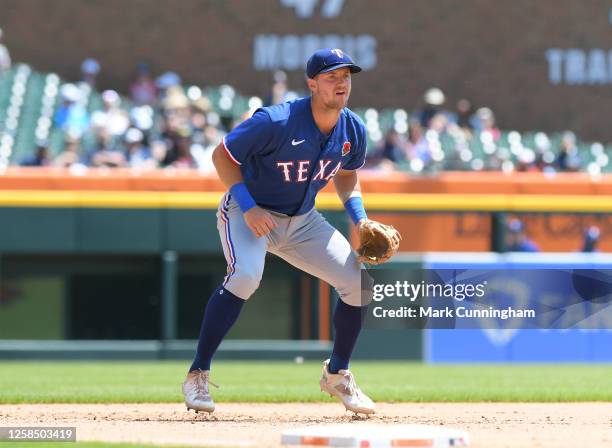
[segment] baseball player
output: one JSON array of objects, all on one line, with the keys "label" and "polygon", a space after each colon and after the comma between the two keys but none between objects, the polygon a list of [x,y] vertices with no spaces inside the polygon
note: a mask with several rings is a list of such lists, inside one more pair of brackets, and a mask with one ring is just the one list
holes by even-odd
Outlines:
[{"label": "baseball player", "polygon": [[237,319],[243,305],[256,290],[262,276],[266,253],[271,252],[302,270],[327,282],[335,288],[340,297],[334,312],[335,339],[331,357],[323,363],[323,372],[320,382],[321,390],[340,399],[346,408],[357,413],[372,414],[375,410],[375,404],[357,385],[353,374],[348,370],[350,357],[361,329],[365,307],[361,299],[360,262],[343,235],[326,221],[314,208],[316,194],[331,180],[351,219],[357,226],[367,222],[356,171],[364,164],[366,152],[366,131],[362,120],[346,107],[351,91],[351,75],[361,71],[348,54],[339,49],[323,49],[314,53],[307,62],[306,75],[311,96],[260,109],[226,136],[213,152],[213,161],[220,179],[229,190],[222,198],[217,215],[218,228],[228,268],[224,281],[211,296],[205,310],[196,355],[182,388],[188,410],[213,412],[215,407],[209,391],[211,360],[220,343]]}]

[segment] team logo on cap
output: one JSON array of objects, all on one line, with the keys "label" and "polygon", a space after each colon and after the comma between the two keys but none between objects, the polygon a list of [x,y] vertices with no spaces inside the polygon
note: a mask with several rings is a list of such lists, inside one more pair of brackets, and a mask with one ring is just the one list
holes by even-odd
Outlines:
[{"label": "team logo on cap", "polygon": [[342,58],[344,57],[343,52],[341,49],[333,49],[332,48],[331,53],[335,54],[338,58]]},{"label": "team logo on cap", "polygon": [[349,154],[351,148],[351,144],[349,141],[345,141],[342,148],[342,156],[347,156],[345,155]]}]

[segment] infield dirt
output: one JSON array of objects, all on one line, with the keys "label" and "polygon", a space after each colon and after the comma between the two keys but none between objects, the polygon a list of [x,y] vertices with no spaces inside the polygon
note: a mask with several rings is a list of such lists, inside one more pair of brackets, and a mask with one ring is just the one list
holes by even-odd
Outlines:
[{"label": "infield dirt", "polygon": [[0,420],[3,426],[76,426],[78,440],[87,441],[123,442],[230,447],[248,446],[257,447],[279,447],[281,429],[319,424],[349,423],[357,427],[363,424],[417,424],[442,425],[469,431],[473,448],[530,447],[612,447],[612,403],[378,403],[377,414],[367,419],[356,419],[338,404],[320,403],[257,404],[241,403],[218,403],[216,412],[210,418],[201,414],[187,413],[183,404],[29,404],[0,406]]}]

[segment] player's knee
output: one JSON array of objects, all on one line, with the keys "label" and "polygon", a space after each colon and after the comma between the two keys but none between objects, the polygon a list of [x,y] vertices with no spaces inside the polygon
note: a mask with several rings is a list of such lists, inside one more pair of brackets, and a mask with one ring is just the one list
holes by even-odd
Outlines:
[{"label": "player's knee", "polygon": [[260,277],[247,276],[241,279],[241,287],[245,292],[246,298],[250,297],[258,288],[260,283]]},{"label": "player's knee", "polygon": [[358,289],[353,288],[349,289],[345,289],[337,288],[337,291],[339,295],[341,300],[349,305],[354,306],[360,306],[367,305],[369,302],[364,303],[364,298],[362,298],[362,294],[360,288]]},{"label": "player's knee", "polygon": [[368,299],[367,294],[363,294],[359,283],[356,284],[339,286],[336,289],[341,300],[345,303],[349,305],[355,306],[359,306],[368,305],[370,301]]},{"label": "player's knee", "polygon": [[240,293],[240,297],[246,300],[256,291],[259,286],[263,272],[263,268],[259,268],[256,266],[249,266],[238,269],[236,273],[235,283],[237,283]]},{"label": "player's knee", "polygon": [[368,305],[371,300],[371,296],[367,294],[367,290],[362,287],[362,279],[358,276],[351,276],[351,278],[344,282],[336,286],[336,290],[343,301],[348,304],[354,306],[359,306]]}]

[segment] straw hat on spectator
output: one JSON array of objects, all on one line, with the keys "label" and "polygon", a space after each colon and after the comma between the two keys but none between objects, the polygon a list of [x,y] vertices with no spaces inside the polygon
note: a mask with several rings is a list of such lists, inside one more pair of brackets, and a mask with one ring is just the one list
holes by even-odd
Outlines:
[{"label": "straw hat on spectator", "polygon": [[192,106],[202,112],[208,112],[212,110],[212,106],[210,100],[206,97],[202,96],[196,100],[192,101]]},{"label": "straw hat on spectator", "polygon": [[163,107],[166,109],[179,109],[186,108],[190,106],[189,100],[181,88],[177,86],[178,87],[169,89],[168,94],[163,102]]}]

